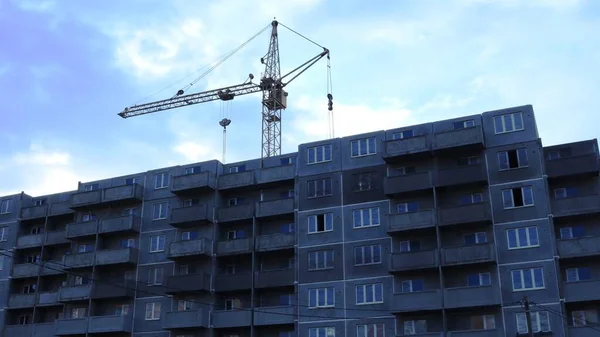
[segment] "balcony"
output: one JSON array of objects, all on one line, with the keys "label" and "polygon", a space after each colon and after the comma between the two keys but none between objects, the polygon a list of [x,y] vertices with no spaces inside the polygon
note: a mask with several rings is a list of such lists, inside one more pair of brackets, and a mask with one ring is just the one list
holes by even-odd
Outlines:
[{"label": "balcony", "polygon": [[134,297],[135,289],[135,281],[128,281],[126,282],[122,281],[108,280],[104,281],[102,280],[98,280],[94,282],[91,295],[93,299],[125,298],[130,298]]},{"label": "balcony", "polygon": [[256,251],[261,252],[265,252],[269,251],[289,249],[293,249],[295,245],[295,233],[278,233],[276,234],[262,235],[257,237],[256,242]]},{"label": "balcony", "polygon": [[214,287],[216,292],[224,292],[249,289],[252,287],[252,273],[236,273],[234,274],[220,274],[215,276]]},{"label": "balcony", "polygon": [[66,234],[66,230],[57,230],[53,231],[48,231],[46,234],[45,245],[53,245],[70,244],[70,241],[67,239]]},{"label": "balcony", "polygon": [[591,256],[600,255],[600,236],[588,236],[584,237],[569,239],[563,239],[557,240],[557,247],[560,258],[571,258]]},{"label": "balcony", "polygon": [[45,205],[41,205],[23,208],[21,211],[21,219],[24,220],[42,219],[46,217],[48,206],[47,204],[43,204]]},{"label": "balcony", "polygon": [[568,328],[567,326],[568,332],[568,336],[571,337],[598,337],[598,328],[596,327],[579,327],[569,326]]},{"label": "balcony", "polygon": [[459,185],[476,184],[485,184],[488,179],[484,164],[479,164],[477,165],[471,165],[461,166],[439,170],[437,173],[436,184],[437,187],[446,187]]},{"label": "balcony", "polygon": [[66,272],[63,270],[67,268],[63,265],[63,260],[49,260],[43,262],[43,267],[41,267],[41,275],[43,276],[54,275],[58,275]]},{"label": "balcony", "polygon": [[252,185],[255,183],[254,171],[246,171],[242,172],[234,173],[229,173],[219,176],[218,183],[218,189],[221,190],[231,189],[244,187]]},{"label": "balcony", "polygon": [[216,178],[214,173],[206,171],[206,172],[176,176],[173,177],[173,182],[171,186],[171,192],[178,195],[189,193],[195,193],[207,191],[214,190],[216,185]]},{"label": "balcony", "polygon": [[249,309],[241,309],[237,310],[227,310],[215,311],[213,315],[213,328],[229,328],[250,326],[252,322],[251,317],[251,313]]},{"label": "balcony", "polygon": [[99,225],[98,232],[100,234],[120,234],[138,233],[141,225],[141,220],[138,216],[130,215],[109,219],[105,219],[101,220]]},{"label": "balcony", "polygon": [[256,202],[256,218],[264,218],[277,216],[294,213],[294,198],[286,198],[282,199],[267,201]]},{"label": "balcony", "polygon": [[436,227],[435,226],[434,210],[424,210],[415,212],[389,214],[388,217],[389,228],[388,233],[391,234],[396,232],[400,232],[419,229],[430,228]]},{"label": "balcony", "polygon": [[162,321],[162,329],[182,329],[205,328],[209,327],[208,311],[201,309],[196,309],[192,310],[178,311],[173,311],[165,312]]},{"label": "balcony", "polygon": [[93,221],[80,222],[68,224],[66,227],[66,237],[69,239],[86,239],[95,236],[98,230],[99,220],[91,220]]},{"label": "balcony", "polygon": [[78,268],[84,268],[93,266],[95,258],[95,252],[87,252],[83,253],[77,253],[69,255],[65,255],[62,262],[63,268],[67,269]]},{"label": "balcony", "polygon": [[251,253],[253,246],[253,240],[250,238],[243,238],[239,239],[221,241],[217,242],[217,255],[222,256],[242,254]]},{"label": "balcony", "polygon": [[48,212],[48,216],[59,216],[73,213],[73,211],[71,208],[71,200],[67,200],[62,202],[50,204],[49,210]]},{"label": "balcony", "polygon": [[10,295],[8,303],[8,308],[13,309],[26,308],[33,307],[36,303],[36,297],[37,297],[35,293],[31,293],[33,294],[14,294]]},{"label": "balcony", "polygon": [[438,288],[434,290],[429,290],[417,292],[399,293],[393,294],[391,309],[394,312],[408,312],[412,311],[414,312],[432,310],[438,310],[442,308],[442,299],[441,292]]},{"label": "balcony", "polygon": [[192,206],[172,209],[170,217],[170,225],[179,228],[183,228],[210,223],[212,222],[212,208],[210,215],[206,205],[198,205],[196,206]]},{"label": "balcony", "polygon": [[600,286],[600,279],[593,279],[589,280],[574,282],[563,282],[563,287],[565,302],[583,302],[596,301],[600,300],[600,294],[598,290]]},{"label": "balcony", "polygon": [[77,318],[73,319],[59,319],[55,321],[55,335],[60,336],[86,334],[88,330],[88,318]]},{"label": "balcony", "polygon": [[260,169],[255,172],[257,172],[256,183],[259,184],[267,184],[276,183],[284,181],[294,180],[296,172],[296,167],[295,163],[290,165],[285,165]]},{"label": "balcony", "polygon": [[103,250],[96,252],[95,262],[97,266],[116,265],[121,264],[126,264],[133,265],[137,264],[138,256],[138,249],[129,247],[129,248],[112,249],[108,250]]},{"label": "balcony", "polygon": [[[468,330],[454,331],[450,331],[447,333],[447,337],[504,337],[505,335],[500,327],[496,329],[478,330]],[[571,336],[573,335],[568,335]]]},{"label": "balcony", "polygon": [[58,298],[59,302],[67,302],[88,300],[91,295],[92,284],[87,284],[85,285],[65,286],[60,288]]},{"label": "balcony", "polygon": [[211,256],[212,245],[211,241],[205,238],[193,240],[184,240],[170,243],[167,254],[167,258],[171,259],[182,258],[192,258],[204,255],[205,256]]},{"label": "balcony", "polygon": [[444,290],[444,305],[446,309],[474,307],[500,305],[500,292],[497,285],[493,285],[491,286],[467,287],[448,288]]},{"label": "balcony", "polygon": [[295,269],[281,269],[283,270],[260,271],[255,273],[255,281],[254,288],[266,288],[288,286],[293,286],[295,279]]},{"label": "balcony", "polygon": [[476,223],[491,222],[491,213],[489,203],[476,203],[478,204],[473,204],[442,208],[439,211],[439,225],[444,226],[462,224],[469,224]]},{"label": "balcony", "polygon": [[421,172],[423,173],[418,173],[388,177],[384,177],[384,193],[389,196],[394,195],[431,189],[433,186],[431,179],[431,176],[429,172]]},{"label": "balcony", "polygon": [[166,282],[167,293],[171,294],[188,293],[196,293],[200,291],[205,291],[209,293],[211,284],[211,278],[210,274],[204,273],[197,273],[199,274],[194,274],[176,275],[167,277]]},{"label": "balcony", "polygon": [[73,194],[71,202],[71,208],[75,209],[91,207],[98,207],[113,204],[118,204],[122,205],[126,203],[141,202],[143,198],[143,186],[136,184],[132,184],[130,185],[124,185],[100,189],[92,191],[84,191]]},{"label": "balcony", "polygon": [[280,306],[276,307],[260,307],[255,309],[254,316],[254,325],[261,326],[265,326],[285,324],[294,324],[295,316],[295,310],[294,306]]},{"label": "balcony", "polygon": [[55,327],[54,322],[51,323],[42,323],[23,325],[9,325],[5,326],[3,336],[8,337],[55,337]]},{"label": "balcony", "polygon": [[99,316],[89,317],[89,323],[88,332],[89,334],[98,333],[131,333],[132,329],[132,324],[133,320],[131,315],[111,315],[107,316]]},{"label": "balcony", "polygon": [[45,235],[46,234],[42,233],[41,234],[37,234],[20,236],[17,238],[17,249],[22,249],[35,247],[42,246],[42,245],[44,241]]},{"label": "balcony", "polygon": [[547,173],[548,178],[556,178],[570,176],[598,175],[599,169],[598,157],[596,153],[592,153],[584,155],[545,161],[546,175]]},{"label": "balcony", "polygon": [[437,249],[432,250],[411,252],[393,253],[390,256],[390,271],[395,272],[424,269],[436,268],[439,266],[438,253]]},{"label": "balcony", "polygon": [[491,262],[495,261],[495,251],[493,243],[487,243],[485,244],[470,245],[444,248],[442,250],[442,262],[443,266],[461,265],[465,264],[480,263]]},{"label": "balcony", "polygon": [[385,142],[385,150],[383,154],[383,157],[386,162],[389,162],[400,159],[403,157],[419,154],[425,154],[430,152],[431,148],[430,140],[428,135],[423,135],[414,137],[394,140],[389,140]]},{"label": "balcony", "polygon": [[481,126],[475,126],[473,127],[465,128],[457,130],[453,130],[437,133],[434,134],[433,141],[433,151],[449,150],[458,148],[473,149],[480,149],[484,147],[484,140],[482,128]]},{"label": "balcony", "polygon": [[14,264],[13,269],[12,278],[16,279],[23,278],[37,277],[39,275],[40,267],[38,264],[28,263],[23,263],[21,264]]},{"label": "balcony", "polygon": [[226,207],[222,207],[218,209],[218,222],[228,222],[235,221],[252,219],[254,216],[255,208],[255,204],[248,204],[246,205],[242,205]]},{"label": "balcony", "polygon": [[599,213],[600,211],[600,196],[596,194],[597,195],[592,195],[568,198],[560,199],[551,199],[551,205],[552,213],[555,218],[561,217],[574,216]]},{"label": "balcony", "polygon": [[38,293],[37,301],[37,305],[40,306],[48,306],[59,305],[59,293],[60,292],[57,291],[53,292],[42,292]]}]

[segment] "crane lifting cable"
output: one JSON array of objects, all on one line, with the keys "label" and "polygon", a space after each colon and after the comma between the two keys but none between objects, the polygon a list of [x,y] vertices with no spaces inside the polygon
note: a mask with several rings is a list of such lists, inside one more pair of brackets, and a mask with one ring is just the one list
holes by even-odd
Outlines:
[{"label": "crane lifting cable", "polygon": [[[328,109],[332,120],[332,99],[330,80],[329,50],[288,27],[282,24],[280,25],[307,40],[323,49],[320,53],[300,65],[282,76],[280,68],[278,24],[276,19],[270,23],[271,33],[268,50],[265,56],[260,59],[265,68],[264,72],[261,76],[259,83],[251,82],[255,78],[251,73],[247,80],[242,83],[223,88],[215,89],[197,93],[185,94],[185,91],[199,81],[268,28],[267,26],[231,52],[227,54],[188,85],[180,90],[171,98],[132,106],[126,108],[117,115],[126,118],[217,100],[229,101],[238,96],[262,92],[262,131],[261,154],[262,158],[281,155],[281,113],[287,106],[287,99],[288,93],[284,90],[286,86],[324,57],[328,59]],[[225,116],[220,123],[224,130],[224,137],[226,128],[232,121]]]}]

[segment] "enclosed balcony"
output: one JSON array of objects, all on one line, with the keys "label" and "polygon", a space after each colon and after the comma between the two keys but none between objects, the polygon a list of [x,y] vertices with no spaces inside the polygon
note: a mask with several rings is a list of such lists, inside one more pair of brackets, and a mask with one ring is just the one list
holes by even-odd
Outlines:
[{"label": "enclosed balcony", "polygon": [[206,191],[214,190],[216,186],[216,178],[214,173],[206,171],[198,173],[191,174],[187,174],[173,177],[173,182],[171,186],[171,192],[175,194],[182,195],[193,193],[198,193]]},{"label": "enclosed balcony", "polygon": [[221,190],[231,189],[244,187],[254,185],[255,181],[254,171],[246,171],[242,172],[234,173],[229,173],[219,176],[218,181],[218,189]]},{"label": "enclosed balcony", "polygon": [[431,228],[435,227],[435,219],[433,210],[422,210],[422,211],[402,213],[389,214],[388,217],[389,228],[388,233],[391,234],[418,229]]},{"label": "enclosed balcony", "polygon": [[256,218],[264,218],[277,216],[294,213],[295,202],[294,198],[287,198],[283,199],[267,201],[256,202]]},{"label": "enclosed balcony", "polygon": [[421,136],[385,141],[383,157],[387,162],[393,162],[404,158],[408,156],[429,154],[431,151],[431,141],[429,135],[421,135]]},{"label": "enclosed balcony", "polygon": [[211,241],[205,238],[190,240],[186,240],[178,241],[170,243],[167,254],[167,258],[171,259],[186,258],[196,258],[200,256],[211,256],[211,251],[212,245]]},{"label": "enclosed balcony", "polygon": [[438,310],[442,308],[442,297],[441,292],[438,288],[434,290],[428,290],[416,292],[399,293],[393,294],[391,308],[391,312],[400,312]]},{"label": "enclosed balcony", "polygon": [[46,217],[48,209],[48,204],[34,206],[22,208],[21,213],[21,219],[24,220],[42,219]]},{"label": "enclosed balcony", "polygon": [[469,149],[482,149],[484,146],[484,140],[482,127],[478,125],[477,126],[435,133],[433,137],[433,151],[454,150],[458,148]]},{"label": "enclosed balcony", "polygon": [[446,266],[479,263],[486,263],[495,261],[495,251],[493,243],[488,243],[484,244],[470,245],[442,248],[442,264]]},{"label": "enclosed balcony", "polygon": [[95,236],[98,231],[99,220],[94,220],[90,221],[71,223],[66,226],[66,237],[69,239],[88,239]]},{"label": "enclosed balcony", "polygon": [[439,266],[438,253],[437,249],[432,250],[410,252],[392,253],[390,256],[390,272],[399,272],[403,271],[425,269],[436,268]]},{"label": "enclosed balcony", "polygon": [[444,306],[449,309],[458,308],[489,306],[500,305],[500,292],[497,285],[492,285],[490,286],[466,287],[448,288],[444,289]]},{"label": "enclosed balcony", "polygon": [[422,172],[418,173],[410,174],[393,176],[384,178],[384,193],[389,196],[401,194],[426,190],[431,189],[433,185],[430,172]]},{"label": "enclosed balcony", "polygon": [[261,252],[289,249],[293,249],[295,245],[295,233],[278,233],[276,234],[262,235],[257,237],[256,242],[256,251]]},{"label": "enclosed balcony", "polygon": [[92,286],[91,284],[82,285],[66,286],[60,288],[58,296],[58,300],[61,302],[84,301],[89,299],[91,295]]},{"label": "enclosed balcony", "polygon": [[226,207],[222,207],[218,209],[218,221],[222,223],[225,222],[229,222],[243,220],[248,220],[254,217],[255,208],[255,204],[249,204],[245,205],[242,205]]},{"label": "enclosed balcony", "polygon": [[141,224],[141,218],[137,216],[133,215],[129,215],[110,219],[104,219],[100,221],[98,231],[99,234],[108,235],[119,235],[137,233],[139,232]]},{"label": "enclosed balcony", "polygon": [[444,226],[462,224],[467,224],[491,222],[491,214],[490,205],[487,203],[478,203],[472,204],[451,207],[439,208],[439,225]]},{"label": "enclosed balcony", "polygon": [[555,218],[562,217],[575,216],[600,213],[600,197],[597,193],[593,195],[591,195],[559,199],[551,199],[551,205],[552,213]]},{"label": "enclosed balcony", "polygon": [[295,306],[278,306],[276,307],[261,307],[255,308],[254,317],[254,325],[261,326],[265,326],[287,324],[294,324],[295,318]]},{"label": "enclosed balcony", "polygon": [[563,239],[557,240],[557,247],[560,258],[571,258],[600,255],[600,236],[588,236],[584,237],[569,239]]},{"label": "enclosed balcony", "polygon": [[250,289],[252,286],[252,274],[248,272],[248,273],[222,274],[216,275],[215,278],[214,285],[215,291],[220,292],[224,292]]},{"label": "enclosed balcony", "polygon": [[199,205],[195,206],[185,207],[179,208],[175,208],[171,210],[170,218],[170,222],[171,226],[179,228],[185,228],[187,227],[205,224],[212,222],[213,212],[211,207],[210,213],[206,205]]},{"label": "enclosed balcony", "polygon": [[213,328],[230,328],[250,326],[252,322],[251,315],[251,311],[248,309],[240,309],[236,310],[225,310],[215,311],[213,314]]},{"label": "enclosed balcony", "polygon": [[107,316],[94,316],[89,318],[88,334],[103,333],[131,333],[132,329],[133,317],[132,315],[109,315]]},{"label": "enclosed balcony", "polygon": [[130,184],[94,190],[92,191],[84,191],[73,194],[71,202],[71,208],[76,209],[92,207],[102,207],[113,204],[117,204],[122,205],[132,203],[141,202],[143,198],[143,186],[136,184]]},{"label": "enclosed balcony", "polygon": [[291,181],[295,179],[296,167],[295,163],[290,165],[285,165],[273,167],[259,169],[255,172],[257,173],[256,182],[258,184],[265,184],[278,183],[284,181]]},{"label": "enclosed balcony", "polygon": [[566,302],[585,302],[600,301],[600,292],[597,290],[600,289],[600,279],[592,279],[590,280],[581,281],[573,282],[563,282],[563,287],[564,297]]},{"label": "enclosed balcony", "polygon": [[287,286],[293,286],[295,279],[295,269],[281,269],[283,270],[260,271],[255,273],[255,288],[267,288]]},{"label": "enclosed balcony", "polygon": [[253,246],[253,242],[252,238],[243,238],[239,239],[221,241],[217,242],[217,255],[222,256],[242,254],[251,253]]},{"label": "enclosed balcony", "polygon": [[162,321],[162,329],[184,329],[205,328],[209,328],[209,315],[208,310],[200,309],[191,309],[193,310],[173,311],[169,311],[164,314]]},{"label": "enclosed balcony", "polygon": [[442,169],[437,172],[436,182],[435,183],[437,187],[447,187],[461,185],[479,184],[481,185],[487,183],[487,174],[484,164],[480,164],[476,165],[468,165]]},{"label": "enclosed balcony", "polygon": [[211,284],[211,276],[206,273],[199,273],[195,274],[176,275],[167,277],[166,282],[167,293],[171,294],[190,293],[196,293],[200,291],[205,291],[209,293]]}]

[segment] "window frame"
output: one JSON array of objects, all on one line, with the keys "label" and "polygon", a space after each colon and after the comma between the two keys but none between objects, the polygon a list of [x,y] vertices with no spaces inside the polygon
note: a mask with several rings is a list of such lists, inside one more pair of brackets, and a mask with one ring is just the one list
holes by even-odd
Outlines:
[{"label": "window frame", "polygon": [[[527,207],[531,207],[535,206],[535,200],[534,196],[533,187],[532,185],[528,185],[526,186],[516,187],[505,189],[502,190],[502,194],[503,208],[505,210],[514,209],[518,209]],[[514,191],[514,189],[520,189],[521,196],[523,201],[523,205],[521,206],[515,206]],[[525,190],[527,190],[528,188],[531,192],[531,204],[525,204]],[[506,207],[506,203],[505,194],[506,191],[510,191],[510,195],[511,201],[512,206]]]},{"label": "window frame", "polygon": [[[152,205],[152,219],[153,221],[164,220],[168,218],[168,216],[169,206],[167,202],[159,202],[161,203],[156,203]],[[157,212],[157,206],[158,208],[158,214],[156,214]]]},{"label": "window frame", "polygon": [[[356,326],[356,337],[385,337],[385,323],[381,322],[372,323],[358,324]],[[373,332],[370,335],[369,332]]]},{"label": "window frame", "polygon": [[[169,187],[169,172],[161,172],[155,174],[154,188],[155,190],[167,188]],[[159,182],[159,178],[160,176],[160,180]]]},{"label": "window frame", "polygon": [[[326,250],[309,251],[307,254],[307,271],[320,271],[333,269],[335,266],[335,254],[334,250],[330,249],[324,249]],[[319,262],[321,262],[321,258],[323,261],[323,266],[321,269],[319,266]],[[312,265],[310,260],[314,260],[314,268],[311,268]],[[327,259],[329,254],[331,254],[331,259]],[[331,265],[329,267],[328,263],[330,261]]]},{"label": "window frame", "polygon": [[335,327],[330,326],[326,326],[324,327],[312,327],[308,329],[308,337],[335,337]]},{"label": "window frame", "polygon": [[[352,140],[350,143],[350,152],[351,158],[358,158],[362,157],[371,156],[377,154],[377,142],[376,137],[371,137],[363,138]],[[354,154],[354,148],[356,144],[357,154]],[[363,154],[362,152],[364,146],[366,151]]]},{"label": "window frame", "polygon": [[[535,326],[535,329],[532,330],[534,334],[541,332],[551,332],[552,330],[551,325],[551,321],[549,315],[547,311],[534,311],[530,313],[531,315],[531,320],[532,326]],[[526,315],[523,311],[515,313],[516,321],[516,325],[518,334],[527,334],[530,328],[527,323]],[[546,331],[541,330],[542,326],[541,321],[541,316],[545,316],[546,323],[547,321],[548,330]],[[525,325],[526,329],[525,331],[519,329],[521,325]]]},{"label": "window frame", "polygon": [[[311,165],[323,163],[332,161],[333,154],[332,153],[332,144],[324,144],[326,145],[321,145],[309,147],[306,149],[307,157],[307,165]],[[321,149],[322,153],[323,160],[318,160],[318,150]],[[329,158],[327,158],[327,154],[329,154]]]},{"label": "window frame", "polygon": [[[308,308],[310,309],[335,308],[335,287],[323,287],[321,288],[313,288],[309,289],[308,294],[309,299],[308,302]],[[325,305],[319,305],[319,301],[322,294],[325,298]],[[311,298],[313,298],[312,294],[314,294],[315,304],[312,303]],[[331,302],[329,301],[331,298]]]},{"label": "window frame", "polygon": [[[546,289],[545,285],[544,272],[544,267],[533,267],[531,268],[519,269],[511,270],[511,280],[512,288],[513,292],[526,291],[530,291],[541,290]],[[525,283],[525,276],[528,273],[532,281],[532,288],[525,288],[526,284]],[[541,286],[536,286],[536,271],[540,269],[541,277]],[[516,288],[515,277],[515,273],[519,273],[521,288]]]},{"label": "window frame", "polygon": [[[163,252],[165,251],[166,241],[166,237],[163,233],[163,235],[159,235],[151,236],[150,239],[149,252],[152,253]],[[156,244],[155,245],[154,240],[156,240]],[[161,241],[162,243],[162,248],[161,245]]]},{"label": "window frame", "polygon": [[[365,284],[357,284],[355,287],[355,305],[366,305],[383,304],[385,296],[384,295],[384,290],[383,283],[369,283]],[[362,290],[362,301],[360,301],[359,290],[363,289]],[[380,290],[380,294],[381,298],[379,300],[377,297],[378,293],[377,292],[378,288]],[[368,294],[371,293],[372,301],[368,302]]]},{"label": "window frame", "polygon": [[[494,131],[494,135],[516,132],[525,130],[525,127],[522,112],[511,112],[513,113],[508,113],[497,115],[493,117]],[[510,116],[510,121],[512,129],[507,131],[505,120],[506,116]],[[521,125],[518,129],[516,121],[515,116],[519,116]],[[498,120],[501,121],[501,131],[498,131]]]},{"label": "window frame", "polygon": [[[333,180],[330,176],[325,178],[315,179],[307,181],[307,199],[313,199],[320,198],[329,197],[333,195]],[[310,189],[311,191],[311,185],[313,185],[314,192],[311,196]],[[321,185],[321,190],[323,194],[319,194],[319,185]]]},{"label": "window frame", "polygon": [[[162,303],[160,302],[150,302],[145,304],[145,320],[148,321],[160,320],[161,311],[162,307]],[[159,314],[156,316],[154,315]]]},{"label": "window frame", "polygon": [[[319,234],[333,231],[334,223],[333,212],[324,213],[314,214],[307,216],[307,234]],[[318,230],[318,216],[323,215],[324,228],[323,232]],[[314,231],[310,228],[312,227],[311,220],[314,219]],[[328,228],[328,223],[330,223],[330,228]]]},{"label": "window frame", "polygon": [[149,287],[154,286],[159,286],[163,285],[164,279],[164,268],[162,267],[152,267],[148,269],[148,280],[147,284]]},{"label": "window frame", "polygon": [[[372,207],[356,209],[352,210],[353,225],[353,229],[359,229],[372,227],[376,227],[381,225],[380,209],[376,206],[377,207]],[[357,215],[360,219],[360,223],[357,224]],[[364,216],[366,212],[367,216]],[[369,220],[366,223],[365,220]]]},{"label": "window frame", "polygon": [[[536,226],[519,227],[515,228],[510,228],[506,230],[507,244],[508,250],[515,250],[522,249],[535,248],[540,247],[539,233],[536,224]],[[519,230],[525,230],[526,240],[526,245],[520,245],[520,239]],[[530,231],[532,228],[535,232],[535,235],[537,239],[537,244],[531,244],[531,235]],[[516,246],[511,247],[511,243],[510,234],[511,230],[515,232],[515,240]]]},{"label": "window frame", "polygon": [[4,199],[0,200],[0,215],[9,214],[12,212],[12,199]]},{"label": "window frame", "polygon": [[[381,264],[382,262],[382,244],[373,244],[371,245],[363,245],[354,247],[354,266],[363,266]],[[367,251],[370,251],[370,262],[367,262]],[[375,252],[378,251],[379,261],[375,260],[376,255]],[[361,263],[358,262],[357,256],[360,256],[363,262]]]}]

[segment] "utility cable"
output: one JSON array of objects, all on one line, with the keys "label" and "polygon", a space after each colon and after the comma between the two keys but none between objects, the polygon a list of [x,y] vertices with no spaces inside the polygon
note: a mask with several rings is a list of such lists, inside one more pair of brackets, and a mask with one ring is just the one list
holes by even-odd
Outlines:
[{"label": "utility cable", "polygon": [[[551,313],[560,317],[568,324],[569,318],[570,317],[566,316],[561,312],[536,303],[531,301],[529,303],[530,305],[541,309]],[[578,320],[578,321],[586,324],[581,327],[586,327],[596,331],[600,332],[600,329],[597,328],[600,327],[600,323],[586,320]]]},{"label": "utility cable", "polygon": [[292,32],[310,42],[322,48],[324,48],[323,46],[314,41],[298,32],[280,22],[277,23],[282,26]]}]

